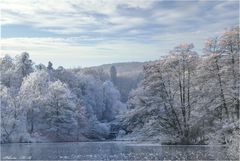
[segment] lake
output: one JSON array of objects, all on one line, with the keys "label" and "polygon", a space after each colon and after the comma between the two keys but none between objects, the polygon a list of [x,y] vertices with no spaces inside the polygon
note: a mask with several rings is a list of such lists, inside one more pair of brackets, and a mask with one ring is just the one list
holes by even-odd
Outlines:
[{"label": "lake", "polygon": [[146,144],[140,144],[128,142],[76,142],[72,143],[27,143],[1,144],[1,160],[9,160],[13,159],[22,160],[84,160],[186,160],[235,160],[238,158],[232,158],[228,157],[227,152],[227,147],[221,146],[198,146],[170,145]]}]

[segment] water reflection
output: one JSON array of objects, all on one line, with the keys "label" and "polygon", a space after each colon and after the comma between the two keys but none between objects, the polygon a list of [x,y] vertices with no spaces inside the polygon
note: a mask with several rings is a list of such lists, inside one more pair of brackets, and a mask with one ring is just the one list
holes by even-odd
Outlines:
[{"label": "water reflection", "polygon": [[52,143],[12,144],[5,144],[1,145],[1,159],[13,159],[36,160],[62,160],[66,159],[87,160],[166,160],[219,160],[233,160],[238,158],[229,158],[227,154],[227,148],[220,146],[173,146],[141,145],[122,142],[83,142],[79,143]]}]

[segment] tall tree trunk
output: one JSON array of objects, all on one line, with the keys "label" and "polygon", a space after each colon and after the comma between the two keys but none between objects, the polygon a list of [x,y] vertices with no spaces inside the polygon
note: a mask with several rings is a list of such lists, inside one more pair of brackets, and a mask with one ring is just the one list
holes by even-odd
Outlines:
[{"label": "tall tree trunk", "polygon": [[[57,102],[57,112],[56,110],[57,120],[58,121],[60,121],[59,120],[59,107]],[[59,139],[60,134],[59,136],[59,126],[58,122],[57,121],[57,124],[56,128],[57,126],[57,132],[56,130],[57,135],[57,139]]]},{"label": "tall tree trunk", "polygon": [[182,73],[182,93],[183,91],[182,95],[183,93],[182,102],[183,100],[182,105],[182,109],[184,124],[184,133],[185,141],[188,142],[188,131],[187,120],[186,105],[186,60],[185,56],[183,56]]},{"label": "tall tree trunk", "polygon": [[30,122],[31,126],[30,131],[31,135],[34,131],[34,111],[32,107],[31,110],[31,118]]},{"label": "tall tree trunk", "polygon": [[[215,63],[217,71],[217,76],[220,89],[220,95],[222,104],[222,108],[224,108],[228,119],[229,119],[229,114],[228,109],[226,103],[224,92],[222,82],[222,78],[220,74],[220,69],[217,58],[215,59]],[[221,120],[223,116],[221,113]]]},{"label": "tall tree trunk", "polygon": [[188,67],[188,82],[187,95],[188,109],[188,122],[190,119],[191,110],[190,99],[190,84],[191,80],[189,79],[191,79],[190,70]]},{"label": "tall tree trunk", "polygon": [[[238,120],[239,118],[239,104],[240,106],[239,97],[239,92],[238,81],[238,77],[237,73],[235,69],[236,63],[234,56],[234,53],[232,47],[231,45],[231,56],[232,54],[231,60],[232,68],[231,66],[233,78],[233,87],[234,97],[236,98],[234,98],[236,101],[235,106],[235,110],[237,118]],[[239,58],[238,53],[236,58],[237,60],[237,65],[239,65]]]}]

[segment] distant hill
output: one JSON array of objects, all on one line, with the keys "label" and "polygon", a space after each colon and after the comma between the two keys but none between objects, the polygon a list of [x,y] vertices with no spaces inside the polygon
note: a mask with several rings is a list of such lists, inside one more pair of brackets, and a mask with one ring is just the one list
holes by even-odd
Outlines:
[{"label": "distant hill", "polygon": [[135,76],[141,73],[143,69],[143,66],[148,63],[146,62],[122,62],[124,63],[119,63],[105,64],[98,66],[88,67],[89,70],[89,68],[92,69],[97,69],[102,68],[104,72],[109,74],[109,73],[111,66],[115,66],[117,70],[117,75],[120,76],[132,77],[133,75]]}]

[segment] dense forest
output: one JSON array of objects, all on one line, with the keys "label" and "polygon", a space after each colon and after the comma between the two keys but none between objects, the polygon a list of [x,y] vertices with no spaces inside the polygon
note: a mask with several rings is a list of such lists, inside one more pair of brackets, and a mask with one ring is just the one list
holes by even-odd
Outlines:
[{"label": "dense forest", "polygon": [[7,55],[1,58],[0,62],[1,76],[1,143],[18,142],[38,142],[103,140],[107,139],[154,140],[168,144],[220,144],[237,143],[239,137],[239,46],[239,27],[233,27],[217,37],[207,40],[202,53],[195,52],[193,44],[182,44],[174,48],[165,56],[155,61],[142,63],[143,70],[135,74],[133,68],[130,73],[126,68],[126,74],[120,75],[116,66],[110,64],[107,72],[101,67],[66,69],[61,66],[55,69],[50,61],[47,66],[41,64],[35,65],[30,58],[29,54],[25,52],[13,58]]},{"label": "dense forest", "polygon": [[113,121],[118,114],[126,109],[125,105],[120,100],[120,93],[110,80],[103,81],[105,74],[97,71],[74,72],[70,70],[60,67],[53,69],[51,61],[46,68],[42,63],[33,67],[33,63],[30,59],[28,53],[25,52],[13,59],[8,56],[3,57],[1,61],[1,114],[2,120],[1,124],[2,136],[2,142],[7,142],[64,141],[81,141],[91,139],[103,139],[108,137],[109,133],[109,122]]}]

